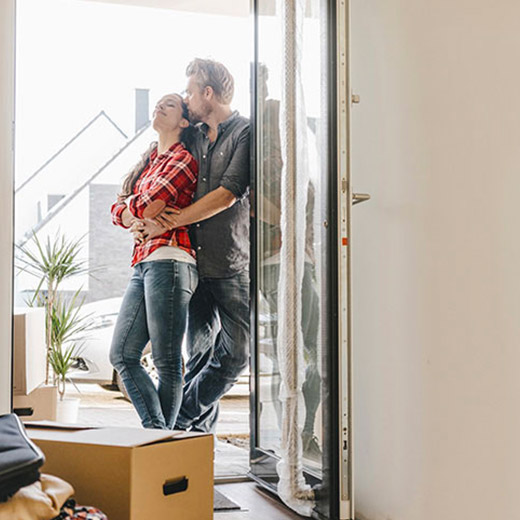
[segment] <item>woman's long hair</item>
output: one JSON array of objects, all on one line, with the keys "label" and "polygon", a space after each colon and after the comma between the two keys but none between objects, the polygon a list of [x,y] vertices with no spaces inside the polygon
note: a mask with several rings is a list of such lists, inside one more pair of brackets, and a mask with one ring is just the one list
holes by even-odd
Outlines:
[{"label": "woman's long hair", "polygon": [[[127,174],[123,181],[122,188],[119,197],[126,198],[133,194],[134,187],[137,181],[149,163],[151,154],[157,148],[158,144],[155,140],[142,155],[139,161]],[[196,135],[198,131],[191,123],[189,117],[188,107],[181,98],[182,113],[182,117],[190,123],[189,126],[183,129],[180,135],[180,141],[190,152]]]}]

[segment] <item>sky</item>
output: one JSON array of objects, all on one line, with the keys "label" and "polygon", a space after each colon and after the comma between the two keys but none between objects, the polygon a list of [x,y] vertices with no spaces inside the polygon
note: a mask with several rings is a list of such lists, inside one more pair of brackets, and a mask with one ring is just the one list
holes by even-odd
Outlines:
[{"label": "sky", "polygon": [[236,91],[233,107],[248,117],[250,110],[249,77],[252,48],[251,20],[246,18],[196,14],[149,8],[115,5],[77,0],[17,0],[16,91],[16,170],[17,184],[35,170],[102,109],[130,136],[134,130],[134,88],[150,88],[150,107],[164,93],[184,90],[185,84],[185,68],[193,57],[211,58],[224,62],[236,79]]},{"label": "sky", "polygon": [[[187,64],[195,57],[211,58],[224,62],[235,78],[235,98],[232,106],[246,116],[250,115],[250,72],[253,53],[253,23],[251,18],[197,14],[178,11],[75,0],[17,0],[16,84],[16,114],[15,173],[17,185],[33,172],[97,114],[103,109],[130,137],[134,131],[134,94],[136,88],[150,89],[150,107],[165,93],[184,90],[186,81],[185,72]],[[318,20],[306,20],[305,46],[303,50],[303,83],[306,90],[307,115],[317,117],[320,113],[320,41]],[[280,21],[270,15],[260,19],[260,60],[270,65],[270,95],[280,100],[280,78],[282,63]]]}]

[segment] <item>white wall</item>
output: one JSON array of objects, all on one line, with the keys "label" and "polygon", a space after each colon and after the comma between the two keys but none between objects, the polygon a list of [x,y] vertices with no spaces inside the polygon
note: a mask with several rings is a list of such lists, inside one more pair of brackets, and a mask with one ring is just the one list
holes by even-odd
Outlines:
[{"label": "white wall", "polygon": [[0,413],[8,413],[10,409],[11,381],[11,319],[12,237],[13,216],[12,193],[13,189],[12,176],[13,169],[12,140],[12,123],[14,116],[14,0],[3,0],[0,4],[0,170],[0,277]]},{"label": "white wall", "polygon": [[392,0],[353,0],[353,86],[362,99],[353,116],[353,176],[355,190],[371,192],[373,200],[354,209],[352,245],[354,258],[356,501],[359,518],[375,520],[467,520],[477,518],[519,519],[518,488],[520,481],[520,145],[520,2],[513,0]]}]

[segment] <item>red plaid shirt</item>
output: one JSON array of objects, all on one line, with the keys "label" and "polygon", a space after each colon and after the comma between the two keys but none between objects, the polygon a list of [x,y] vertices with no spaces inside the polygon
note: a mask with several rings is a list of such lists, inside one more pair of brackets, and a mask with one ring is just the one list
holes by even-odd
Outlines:
[{"label": "red plaid shirt", "polygon": [[[125,203],[116,202],[111,206],[112,222],[116,225],[123,227],[122,216],[126,207],[134,217],[143,219],[143,211],[153,200],[162,200],[170,207],[181,209],[191,204],[196,186],[198,167],[197,162],[181,143],[175,143],[171,148],[157,157],[157,149],[152,150],[148,164],[141,174],[134,187],[133,194]],[[195,257],[195,253],[191,247],[187,227],[179,227],[149,240],[144,244],[135,244],[132,259],[132,266],[141,261],[155,250],[162,246],[176,246],[188,252]]]}]

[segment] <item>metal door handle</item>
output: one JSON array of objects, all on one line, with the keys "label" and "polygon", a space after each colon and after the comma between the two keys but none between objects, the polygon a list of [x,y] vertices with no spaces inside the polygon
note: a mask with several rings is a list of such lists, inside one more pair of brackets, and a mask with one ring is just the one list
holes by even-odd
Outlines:
[{"label": "metal door handle", "polygon": [[353,205],[364,202],[370,200],[370,196],[369,194],[359,193],[353,193],[352,202]]}]

